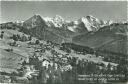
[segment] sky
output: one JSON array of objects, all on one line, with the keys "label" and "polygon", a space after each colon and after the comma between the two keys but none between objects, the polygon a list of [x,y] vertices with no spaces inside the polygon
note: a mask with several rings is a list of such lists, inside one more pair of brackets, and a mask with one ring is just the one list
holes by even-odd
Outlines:
[{"label": "sky", "polygon": [[13,21],[13,22],[17,20],[26,20],[31,17],[35,14],[39,14],[43,17],[54,17],[55,15],[59,15],[63,17],[64,19],[69,20],[76,20],[84,16],[91,15],[99,19],[106,20],[124,21],[127,20],[127,2],[125,1],[1,1],[1,15],[0,20],[3,24],[3,22],[8,22]]}]

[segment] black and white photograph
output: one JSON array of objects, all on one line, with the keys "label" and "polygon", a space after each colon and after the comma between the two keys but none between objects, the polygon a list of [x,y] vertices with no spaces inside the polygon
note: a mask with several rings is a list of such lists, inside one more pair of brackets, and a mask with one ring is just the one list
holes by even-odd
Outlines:
[{"label": "black and white photograph", "polygon": [[117,1],[106,1],[102,0],[98,1],[94,0],[65,0],[59,1],[53,0],[19,0],[11,1],[1,0],[0,3],[0,84],[128,84],[128,11],[127,0]]}]

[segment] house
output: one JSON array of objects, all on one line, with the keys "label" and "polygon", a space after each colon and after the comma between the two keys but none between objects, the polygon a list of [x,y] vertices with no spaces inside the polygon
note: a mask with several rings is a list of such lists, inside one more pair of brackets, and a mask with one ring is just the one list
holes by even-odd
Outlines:
[{"label": "house", "polygon": [[48,68],[48,67],[50,63],[50,61],[46,59],[43,59],[42,66]]}]

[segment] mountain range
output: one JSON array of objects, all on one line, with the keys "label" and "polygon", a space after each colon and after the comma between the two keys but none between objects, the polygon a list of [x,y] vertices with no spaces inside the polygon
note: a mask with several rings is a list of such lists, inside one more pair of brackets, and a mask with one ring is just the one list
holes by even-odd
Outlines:
[{"label": "mountain range", "polygon": [[109,21],[101,20],[91,15],[85,16],[77,20],[73,21],[68,21],[61,17],[62,16],[56,15],[56,16],[52,18],[48,17],[42,17],[39,15],[35,15],[24,21],[11,22],[0,24],[1,29],[4,28],[15,29],[21,32],[23,32],[30,35],[38,38],[42,40],[49,40],[57,43],[68,42],[81,45],[83,46],[87,46],[96,49],[104,50],[119,53],[128,54],[128,42],[127,38],[128,34],[128,22],[122,22],[118,23],[110,20]]}]

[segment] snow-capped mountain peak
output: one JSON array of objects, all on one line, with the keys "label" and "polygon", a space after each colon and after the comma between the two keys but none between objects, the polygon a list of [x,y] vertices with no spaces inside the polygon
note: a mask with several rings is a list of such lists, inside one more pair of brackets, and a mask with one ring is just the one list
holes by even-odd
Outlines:
[{"label": "snow-capped mountain peak", "polygon": [[56,21],[64,21],[64,19],[59,15],[55,15],[57,16],[53,17],[53,20]]},{"label": "snow-capped mountain peak", "polygon": [[65,22],[63,18],[61,16],[57,15],[56,16],[52,18],[48,17],[43,17],[43,18],[47,23],[48,26],[51,26],[51,24],[55,27],[62,27],[63,23]]},{"label": "snow-capped mountain peak", "polygon": [[51,21],[52,21],[52,18],[48,17],[43,17],[43,18],[46,22]]},{"label": "snow-capped mountain peak", "polygon": [[83,22],[85,27],[85,29],[86,27],[88,31],[93,31],[94,32],[98,30],[100,28],[104,26],[109,25],[113,23],[114,22],[110,20],[110,21],[101,20],[91,15],[86,16],[81,18],[81,22]]},{"label": "snow-capped mountain peak", "polygon": [[89,31],[95,31],[99,29],[97,28],[99,28],[101,23],[100,20],[91,15],[84,17],[81,18],[81,20],[84,24],[84,25],[87,29]]},{"label": "snow-capped mountain peak", "polygon": [[55,27],[62,27],[62,25],[64,22],[64,20],[61,16],[57,15],[54,17],[53,18],[53,23]]},{"label": "snow-capped mountain peak", "polygon": [[82,16],[81,20],[84,24],[84,25],[87,29],[88,31],[92,31],[91,24],[88,20],[87,18],[83,17]]}]

